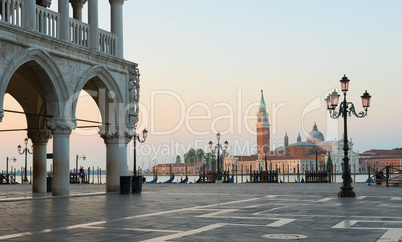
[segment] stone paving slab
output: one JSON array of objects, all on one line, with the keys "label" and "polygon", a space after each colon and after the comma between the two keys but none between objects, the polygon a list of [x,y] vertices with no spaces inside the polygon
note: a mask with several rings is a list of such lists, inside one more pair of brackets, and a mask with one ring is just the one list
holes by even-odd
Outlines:
[{"label": "stone paving slab", "polygon": [[353,184],[357,198],[337,198],[340,184],[144,184],[142,194],[105,194],[105,185],[71,184],[71,197],[51,197],[50,194],[31,195],[31,185],[12,185],[0,186],[0,240],[15,241],[85,240],[90,241],[108,241],[112,240],[127,241],[278,241],[288,240],[325,241],[400,241],[402,237],[402,188],[396,187],[369,186],[365,184]]}]

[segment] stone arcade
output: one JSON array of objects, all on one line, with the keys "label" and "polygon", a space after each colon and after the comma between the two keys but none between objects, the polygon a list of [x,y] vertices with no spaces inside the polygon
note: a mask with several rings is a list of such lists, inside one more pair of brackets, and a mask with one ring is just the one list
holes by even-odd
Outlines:
[{"label": "stone arcade", "polygon": [[[90,94],[98,105],[102,118],[99,133],[106,145],[107,192],[115,192],[120,190],[119,177],[127,174],[127,145],[135,131],[135,125],[138,119],[139,73],[136,64],[123,59],[123,0],[109,0],[111,11],[111,33],[98,28],[98,0],[88,0],[88,23],[81,22],[82,8],[87,0],[58,0],[58,12],[48,9],[52,1],[16,0],[0,0],[0,121],[7,118],[7,111],[3,107],[4,97],[7,92],[18,101],[26,114],[28,137],[32,140],[34,149],[33,162],[33,192],[46,192],[46,148],[50,138],[53,142],[53,182],[52,194],[56,196],[69,194],[69,141],[71,132],[76,126],[75,110],[80,91],[84,90]],[[74,18],[70,18],[69,3],[72,5]]]}]

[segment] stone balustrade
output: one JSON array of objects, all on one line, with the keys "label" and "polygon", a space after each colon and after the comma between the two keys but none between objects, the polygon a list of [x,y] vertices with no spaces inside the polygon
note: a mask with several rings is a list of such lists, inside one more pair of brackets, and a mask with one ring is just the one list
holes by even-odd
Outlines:
[{"label": "stone balustrade", "polygon": [[36,7],[36,30],[41,33],[52,37],[59,38],[60,36],[59,30],[60,28],[60,23],[59,21],[60,17],[59,13],[53,11],[38,5]]},{"label": "stone balustrade", "polygon": [[89,25],[83,22],[73,19],[70,18],[70,33],[71,41],[76,44],[81,46],[88,47],[89,31]]},{"label": "stone balustrade", "polygon": [[0,0],[0,21],[2,22],[6,22],[14,25],[21,26],[22,26],[22,12],[23,7],[22,0]]},{"label": "stone balustrade", "polygon": [[99,50],[104,53],[112,55],[116,55],[116,42],[117,36],[114,34],[110,32],[108,32],[104,30],[99,29]]},{"label": "stone balustrade", "polygon": [[[61,39],[62,26],[61,25],[61,14],[44,7],[37,5],[32,7],[34,7],[35,15],[33,16],[35,20],[33,25],[30,20],[29,21],[31,9],[24,5],[27,1],[19,0],[0,0],[0,22],[6,23],[20,27],[31,29],[31,28],[40,33],[54,38]],[[90,24],[71,18],[69,20],[68,40],[75,44],[86,48],[90,48]],[[117,49],[118,40],[118,35],[104,30],[98,29],[97,33],[98,37],[99,47],[95,46],[99,51],[109,55],[118,56]]]}]

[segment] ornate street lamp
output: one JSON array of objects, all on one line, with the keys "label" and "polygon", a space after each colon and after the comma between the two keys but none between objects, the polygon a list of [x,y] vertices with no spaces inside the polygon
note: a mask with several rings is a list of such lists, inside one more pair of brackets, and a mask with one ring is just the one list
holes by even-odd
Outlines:
[{"label": "ornate street lamp", "polygon": [[[9,167],[9,160],[13,161],[14,163],[18,160],[14,157],[11,158],[7,157],[6,161],[7,165],[6,163],[7,169],[6,171],[8,176],[9,172],[8,174],[9,168],[8,170]],[[12,174],[12,171],[11,172]]]},{"label": "ornate street lamp", "polygon": [[24,178],[24,182],[28,182],[27,175],[27,154],[33,154],[33,146],[31,146],[32,153],[27,147],[28,143],[28,138],[25,138],[24,141],[25,147],[22,152],[21,149],[22,149],[21,145],[18,145],[17,148],[18,151],[21,155],[25,154],[25,165]]},{"label": "ornate street lamp", "polygon": [[134,151],[133,166],[133,175],[134,177],[137,176],[136,165],[136,140],[141,143],[144,143],[147,137],[148,131],[144,128],[142,132],[143,139],[141,141],[140,136],[140,135],[135,132],[133,139],[134,145]]},{"label": "ornate street lamp", "polygon": [[327,108],[329,111],[331,118],[336,119],[341,116],[344,120],[344,145],[343,149],[344,151],[344,155],[343,162],[344,160],[343,175],[342,174],[343,183],[341,189],[342,190],[338,193],[338,197],[355,197],[355,193],[351,184],[351,175],[349,169],[349,160],[348,153],[349,147],[348,147],[347,124],[347,116],[352,116],[352,114],[358,118],[362,118],[367,116],[367,111],[370,104],[371,97],[367,91],[361,96],[362,100],[362,104],[364,111],[356,113],[354,105],[352,102],[347,102],[346,98],[346,94],[348,90],[350,80],[345,76],[340,80],[341,84],[341,89],[344,95],[344,99],[339,107],[339,111],[335,111],[336,106],[337,107],[340,95],[334,90],[331,94],[327,96],[326,101]]},{"label": "ornate street lamp", "polygon": [[86,160],[86,156],[84,155],[81,156],[77,155],[76,156],[76,170],[75,174],[76,172],[75,182],[78,183],[78,163],[79,159],[83,159],[84,161]]},{"label": "ornate street lamp", "polygon": [[[220,159],[220,150],[222,150],[222,152],[226,151],[228,147],[228,141],[225,141],[224,144],[224,148],[220,143],[220,135],[219,131],[216,135],[217,141],[218,139],[218,144],[214,146],[213,153],[215,153],[217,149],[218,153],[216,161],[218,171],[217,180],[222,180],[221,173],[221,166],[219,161]],[[212,149],[213,145],[213,142],[211,141],[207,144],[209,144],[209,148]]]}]

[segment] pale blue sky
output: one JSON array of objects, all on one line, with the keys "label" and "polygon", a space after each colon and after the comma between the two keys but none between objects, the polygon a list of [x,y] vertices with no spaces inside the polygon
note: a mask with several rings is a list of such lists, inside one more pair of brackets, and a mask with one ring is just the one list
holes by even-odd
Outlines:
[{"label": "pale blue sky", "polygon": [[[255,121],[244,122],[243,115],[255,116],[257,108],[248,109],[249,105],[260,100],[260,89],[264,90],[265,101],[271,115],[272,146],[282,145],[284,133],[288,132],[291,144],[296,141],[297,133],[301,132],[303,140],[315,121],[327,139],[342,138],[343,126],[329,119],[323,103],[324,95],[335,88],[340,87],[339,80],[345,74],[351,79],[349,99],[356,104],[357,110],[361,110],[360,96],[367,89],[373,97],[369,114],[365,119],[349,118],[349,135],[355,144],[355,152],[376,148],[389,149],[402,146],[400,139],[402,114],[399,110],[399,97],[402,87],[402,36],[400,27],[401,18],[402,1],[382,1],[276,0],[127,0],[124,5],[124,30],[125,58],[139,64],[141,75],[141,102],[147,117],[155,119],[153,130],[151,123],[139,124],[150,129],[149,140],[139,146],[155,150],[149,155],[139,152],[138,163],[147,166],[149,157],[153,158],[159,149],[158,162],[172,161],[176,155],[176,151],[160,152],[176,143],[189,147],[200,146],[215,138],[210,125],[222,132],[230,128],[229,119],[213,120],[229,113],[228,105],[233,108],[233,132],[224,135],[222,139],[241,146],[248,142],[252,146],[256,141],[254,135],[248,132],[245,123],[254,130]],[[86,154],[88,159],[85,164],[105,167],[104,141],[96,134],[90,136],[73,133],[71,140],[71,164],[74,164],[75,154]],[[188,122],[193,130],[210,134],[194,135],[185,124],[179,126],[177,131],[167,135],[159,135],[158,132],[171,130],[180,122],[181,113],[193,116],[208,114],[205,107],[210,109],[211,117],[206,120],[193,120]],[[100,29],[110,30],[109,2],[105,0],[99,0]],[[94,104],[86,104],[83,99],[77,118],[86,118],[86,108],[94,110]],[[155,91],[169,93],[169,95],[155,95],[155,115],[151,115],[151,93]],[[178,98],[183,101],[185,110],[181,110]],[[92,143],[91,147],[84,146],[79,142]],[[57,9],[57,1],[53,0],[53,9]],[[131,169],[132,155],[130,151],[129,164]],[[200,105],[190,111],[191,105]],[[87,14],[84,7],[84,22]],[[21,133],[21,143],[25,136]],[[280,105],[279,111],[273,110]],[[241,100],[237,97],[241,91]]]}]

